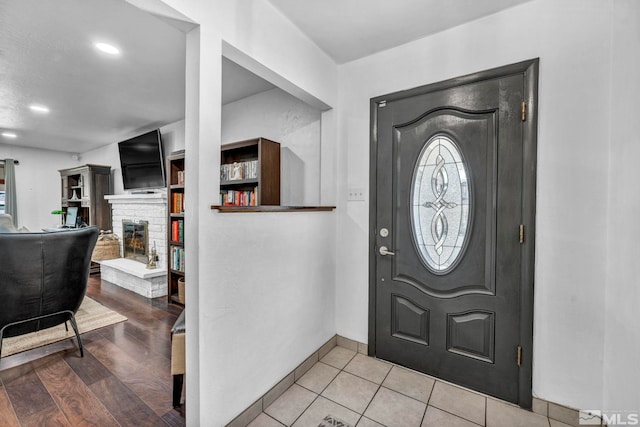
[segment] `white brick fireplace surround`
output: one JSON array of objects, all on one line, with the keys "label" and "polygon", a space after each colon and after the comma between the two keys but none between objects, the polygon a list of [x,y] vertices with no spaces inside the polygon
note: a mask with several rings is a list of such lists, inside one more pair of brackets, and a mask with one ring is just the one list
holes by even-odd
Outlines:
[{"label": "white brick fireplace surround", "polygon": [[156,249],[159,259],[157,263],[158,269],[148,270],[143,263],[133,260],[120,258],[101,262],[101,278],[105,280],[149,298],[155,298],[167,295],[167,198],[166,193],[109,195],[104,197],[112,206],[112,225],[113,231],[120,239],[120,253],[122,254],[123,227],[122,220],[143,221],[148,221],[148,245],[150,253],[155,243]]}]

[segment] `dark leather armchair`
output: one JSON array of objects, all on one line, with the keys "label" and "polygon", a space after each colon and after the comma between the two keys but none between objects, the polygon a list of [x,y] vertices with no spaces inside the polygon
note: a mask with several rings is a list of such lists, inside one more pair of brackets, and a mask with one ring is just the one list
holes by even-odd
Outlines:
[{"label": "dark leather armchair", "polygon": [[37,331],[70,321],[76,335],[81,355],[83,357],[83,349],[74,316],[85,296],[91,257],[99,232],[98,227],[87,227],[76,230],[48,233],[0,233],[0,352],[3,338],[15,336]]}]

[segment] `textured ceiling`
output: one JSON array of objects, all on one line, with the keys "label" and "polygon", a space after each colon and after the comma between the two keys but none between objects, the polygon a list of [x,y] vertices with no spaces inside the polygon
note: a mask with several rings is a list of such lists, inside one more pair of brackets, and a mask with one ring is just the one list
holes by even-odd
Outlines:
[{"label": "textured ceiling", "polygon": [[[184,115],[185,32],[193,25],[188,23],[181,27],[143,11],[123,0],[0,0],[0,132],[10,131],[18,134],[16,139],[0,138],[1,143],[80,153],[127,138],[137,133],[182,119]],[[333,0],[313,1],[288,0],[268,0],[339,64],[405,43],[530,0]],[[230,61],[224,60],[222,96],[224,104],[272,88],[270,84]],[[101,40],[118,45],[123,52],[117,57],[110,57],[95,50],[92,43]],[[50,107],[50,114],[35,114],[27,107],[35,102]]]},{"label": "textured ceiling", "polygon": [[[177,121],[184,117],[185,34],[151,15],[121,0],[0,0],[0,131],[12,131],[19,136],[11,141],[0,137],[0,142],[72,152],[82,152],[117,141],[137,131]],[[92,44],[98,40],[118,45],[123,53],[117,57],[111,57],[96,50]],[[50,114],[35,114],[27,108],[31,103],[45,104],[50,110]]]}]

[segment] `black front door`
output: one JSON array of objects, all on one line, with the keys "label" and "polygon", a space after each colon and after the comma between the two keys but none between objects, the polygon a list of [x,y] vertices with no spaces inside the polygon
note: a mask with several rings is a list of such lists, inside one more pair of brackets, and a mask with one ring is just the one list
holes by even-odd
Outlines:
[{"label": "black front door", "polygon": [[520,397],[520,370],[523,342],[530,342],[532,333],[523,341],[522,333],[532,322],[530,292],[522,289],[533,285],[526,277],[529,266],[521,233],[532,202],[523,200],[534,197],[525,170],[526,106],[528,94],[526,68],[515,73],[512,66],[459,79],[376,100],[374,116],[374,142],[372,187],[372,308],[375,312],[372,328],[373,350],[376,356],[528,407],[531,387]]}]

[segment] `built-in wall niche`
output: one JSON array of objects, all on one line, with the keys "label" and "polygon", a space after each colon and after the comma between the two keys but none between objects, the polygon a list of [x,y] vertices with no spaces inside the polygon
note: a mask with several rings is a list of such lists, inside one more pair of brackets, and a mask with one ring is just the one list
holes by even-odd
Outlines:
[{"label": "built-in wall niche", "polygon": [[229,59],[222,57],[222,117],[221,134],[223,146],[252,139],[263,138],[280,143],[280,206],[314,206],[320,203],[321,127],[321,111],[286,92]]}]

